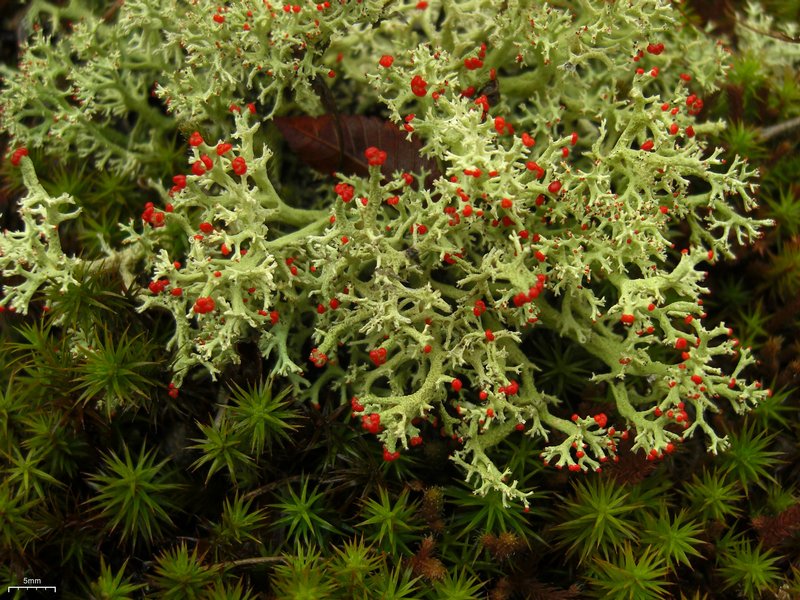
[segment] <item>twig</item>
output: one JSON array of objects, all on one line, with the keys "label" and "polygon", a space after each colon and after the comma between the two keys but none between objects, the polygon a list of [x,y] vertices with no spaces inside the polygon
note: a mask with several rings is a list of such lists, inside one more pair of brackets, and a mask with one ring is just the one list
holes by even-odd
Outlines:
[{"label": "twig", "polygon": [[298,475],[285,478],[260,487],[242,496],[244,500],[250,500],[269,491],[283,486],[288,483],[301,480],[304,478],[311,480],[317,479],[317,477],[313,475]]},{"label": "twig", "polygon": [[736,18],[736,24],[755,33],[766,36],[786,42],[796,44],[800,43],[800,37],[792,37],[783,32],[777,31],[765,31],[752,26]]},{"label": "twig", "polygon": [[800,117],[796,117],[786,121],[767,127],[761,129],[760,134],[760,138],[765,141],[773,137],[779,136],[800,126]]},{"label": "twig", "polygon": [[224,562],[212,566],[211,569],[220,568],[233,568],[241,566],[265,564],[281,562],[285,562],[285,557],[281,556],[270,556],[268,557],[256,557]]},{"label": "twig", "polygon": [[103,16],[102,19],[105,22],[110,22],[124,3],[124,0],[116,0],[113,5],[109,8]]}]

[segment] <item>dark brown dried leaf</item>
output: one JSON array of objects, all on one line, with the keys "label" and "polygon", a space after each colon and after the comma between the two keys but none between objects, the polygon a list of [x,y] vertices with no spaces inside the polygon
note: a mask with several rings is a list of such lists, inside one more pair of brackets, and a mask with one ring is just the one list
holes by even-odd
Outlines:
[{"label": "dark brown dried leaf", "polygon": [[368,166],[364,153],[367,148],[373,146],[387,152],[387,159],[380,169],[385,179],[389,177],[396,171],[418,173],[424,170],[432,174],[429,181],[440,175],[435,161],[421,156],[422,141],[415,136],[410,141],[406,139],[407,134],[390,122],[379,118],[355,115],[341,115],[337,118],[333,115],[324,115],[319,117],[302,116],[274,118],[274,123],[286,140],[291,150],[304,162],[312,168],[324,174],[339,172],[347,175],[368,176]]},{"label": "dark brown dried leaf", "polygon": [[782,544],[795,534],[800,528],[800,504],[795,504],[774,517],[761,515],[753,518],[752,521],[754,527],[758,533],[762,543],[765,548],[773,548]]}]

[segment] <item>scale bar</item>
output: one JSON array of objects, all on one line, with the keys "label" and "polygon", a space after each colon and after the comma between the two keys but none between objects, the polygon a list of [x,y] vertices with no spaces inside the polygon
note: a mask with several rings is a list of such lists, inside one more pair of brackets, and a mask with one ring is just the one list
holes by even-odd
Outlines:
[{"label": "scale bar", "polygon": [[55,593],[57,591],[55,586],[9,586],[7,591],[9,592],[13,590],[51,590]]}]

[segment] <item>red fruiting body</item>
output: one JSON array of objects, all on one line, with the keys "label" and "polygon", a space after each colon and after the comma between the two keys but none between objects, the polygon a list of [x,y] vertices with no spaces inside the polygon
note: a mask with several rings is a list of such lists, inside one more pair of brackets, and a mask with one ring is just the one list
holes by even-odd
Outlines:
[{"label": "red fruiting body", "polygon": [[502,208],[506,209],[510,209],[513,205],[513,201],[507,198],[503,198],[501,202],[501,204]]},{"label": "red fruiting body", "polygon": [[382,67],[387,68],[391,67],[394,61],[394,57],[390,55],[384,55],[380,58],[379,63]]},{"label": "red fruiting body", "polygon": [[431,352],[432,350],[432,349],[431,345],[427,344],[423,347],[423,352],[426,353],[426,354]]},{"label": "red fruiting body", "polygon": [[473,310],[473,314],[477,317],[481,315],[486,311],[486,307],[485,303],[481,300],[476,300],[474,306]]},{"label": "red fruiting body", "polygon": [[359,412],[363,412],[364,410],[364,406],[360,404],[357,397],[353,396],[351,399],[351,407],[353,411],[354,412],[358,413]]},{"label": "red fruiting body", "polygon": [[173,296],[178,297],[182,295],[182,288],[178,287],[171,289],[170,294]]},{"label": "red fruiting body", "polygon": [[27,156],[29,154],[27,149],[23,147],[24,148],[19,148],[14,151],[10,160],[11,164],[16,167],[20,164],[22,157]]},{"label": "red fruiting body", "polygon": [[607,423],[607,416],[603,413],[599,413],[593,417],[597,425],[601,428],[605,428]]},{"label": "red fruiting body", "polygon": [[531,147],[535,145],[535,139],[530,136],[527,132],[524,132],[521,137],[523,145],[527,147]]},{"label": "red fruiting body", "polygon": [[388,462],[391,462],[399,458],[400,454],[399,451],[393,452],[389,452],[388,449],[384,448],[383,451],[383,459]]},{"label": "red fruiting body", "polygon": [[150,224],[155,228],[160,227],[164,225],[165,217],[165,213],[158,211],[160,212],[153,212],[149,221]]},{"label": "red fruiting body", "polygon": [[346,203],[353,199],[354,193],[354,187],[346,183],[340,182],[334,187],[334,191],[341,197],[342,201]]},{"label": "red fruiting body", "polygon": [[214,229],[213,225],[207,222],[202,222],[199,226],[200,231],[204,233],[205,234],[210,234]]},{"label": "red fruiting body", "polygon": [[190,136],[188,140],[189,145],[195,147],[199,146],[205,142],[199,132],[195,131]]},{"label": "red fruiting body", "polygon": [[675,348],[679,350],[682,350],[687,347],[688,341],[684,338],[678,338],[675,343]]},{"label": "red fruiting body", "polygon": [[176,188],[180,189],[184,189],[186,186],[186,176],[181,174],[179,175],[175,175],[172,180]]},{"label": "red fruiting body", "polygon": [[422,97],[427,94],[427,86],[428,84],[421,76],[417,75],[411,79],[410,87],[415,96]]},{"label": "red fruiting body", "polygon": [[653,43],[647,45],[647,52],[654,55],[659,55],[663,52],[664,48],[664,43],[652,44]]},{"label": "red fruiting body", "polygon": [[218,14],[214,14],[212,18],[216,23],[220,24],[224,23],[225,19],[224,15]]},{"label": "red fruiting body", "polygon": [[362,428],[370,433],[375,434],[379,433],[380,429],[380,415],[377,413],[371,413],[371,414],[362,416]]},{"label": "red fruiting body", "polygon": [[197,176],[203,175],[206,171],[202,161],[197,161],[192,164],[191,170],[193,174]]},{"label": "red fruiting body", "polygon": [[453,391],[458,392],[462,389],[462,385],[463,385],[460,379],[456,378],[451,381],[451,387]]},{"label": "red fruiting body", "polygon": [[200,156],[200,158],[203,164],[207,170],[211,170],[213,167],[213,162],[210,158],[210,157],[204,154]]},{"label": "red fruiting body", "polygon": [[168,280],[162,279],[163,280],[153,281],[148,285],[149,290],[154,294],[158,294],[162,292],[168,284]]},{"label": "red fruiting body", "polygon": [[242,157],[235,157],[231,162],[231,166],[235,174],[240,176],[244,175],[247,171],[247,165],[245,159]]},{"label": "red fruiting body", "polygon": [[216,150],[217,155],[221,156],[223,155],[232,149],[232,144],[228,143],[221,143],[217,145]]},{"label": "red fruiting body", "polygon": [[629,326],[633,324],[635,320],[635,316],[631,314],[623,314],[620,319],[620,321],[624,324]]},{"label": "red fruiting body", "polygon": [[382,365],[386,362],[387,352],[386,348],[380,348],[369,351],[369,355],[370,359],[376,367]]},{"label": "red fruiting body", "polygon": [[410,438],[409,437],[409,442],[410,446],[415,447],[420,445],[424,442],[423,441],[422,437],[418,436],[414,436]]},{"label": "red fruiting body", "polygon": [[548,191],[551,193],[558,193],[561,189],[562,185],[561,182],[556,180],[556,181],[551,182],[548,186]]},{"label": "red fruiting body", "polygon": [[691,380],[696,384],[698,385],[702,383],[702,377],[699,375],[696,374],[691,376]]},{"label": "red fruiting body", "polygon": [[493,341],[495,340],[495,336],[491,330],[487,329],[485,332],[485,336],[487,341]]},{"label": "red fruiting body", "polygon": [[654,146],[654,142],[651,140],[646,140],[641,146],[641,150],[646,151],[650,151],[652,150]]},{"label": "red fruiting body", "polygon": [[512,396],[517,394],[519,389],[519,385],[516,381],[512,381],[501,390],[504,394],[508,396]]},{"label": "red fruiting body", "polygon": [[534,161],[527,161],[526,164],[526,168],[531,171],[536,171],[536,175],[535,175],[537,179],[542,179],[545,174],[545,170]]},{"label": "red fruiting body", "polygon": [[325,353],[320,352],[318,348],[312,348],[309,358],[314,365],[319,368],[323,367],[328,361],[328,357]]},{"label": "red fruiting body", "polygon": [[364,152],[364,154],[370,166],[379,166],[383,165],[387,157],[387,153],[373,146],[367,148]]},{"label": "red fruiting body", "polygon": [[215,301],[210,297],[199,297],[196,301],[193,307],[193,311],[198,314],[206,314],[213,311],[215,308]]},{"label": "red fruiting body", "polygon": [[483,61],[478,58],[471,57],[464,59],[464,66],[469,70],[474,70],[479,68],[483,66]]}]

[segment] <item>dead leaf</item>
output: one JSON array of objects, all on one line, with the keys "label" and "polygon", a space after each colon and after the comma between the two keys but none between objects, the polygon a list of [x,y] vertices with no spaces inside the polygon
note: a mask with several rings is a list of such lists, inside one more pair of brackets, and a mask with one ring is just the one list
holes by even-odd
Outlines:
[{"label": "dead leaf", "polygon": [[[302,116],[274,118],[274,123],[286,140],[291,150],[305,163],[315,170],[324,174],[336,172],[364,177],[368,176],[368,164],[363,152],[371,145],[387,153],[387,158],[381,168],[384,179],[390,178],[395,171],[420,173],[424,169],[431,174],[426,181],[437,179],[440,174],[435,160],[420,156],[420,150],[423,145],[419,138],[406,139],[407,134],[392,123],[381,118],[355,115],[340,115],[338,128],[335,115],[325,115],[318,117]],[[340,144],[339,135],[340,130],[343,139]]]}]

